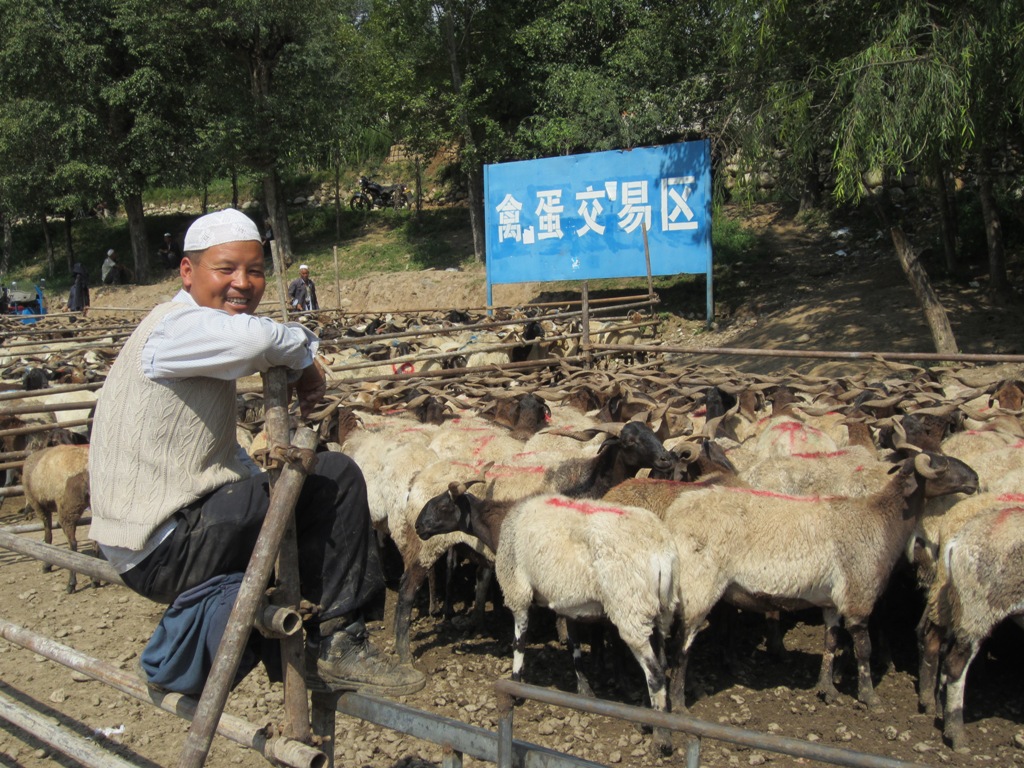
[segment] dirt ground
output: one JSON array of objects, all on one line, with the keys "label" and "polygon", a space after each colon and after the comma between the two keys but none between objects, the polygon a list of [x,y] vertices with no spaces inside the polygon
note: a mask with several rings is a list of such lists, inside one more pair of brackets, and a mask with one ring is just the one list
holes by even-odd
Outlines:
[{"label": "dirt ground", "polygon": [[[882,708],[870,711],[855,701],[855,675],[845,674],[838,703],[826,704],[814,695],[822,638],[820,618],[810,611],[786,617],[786,659],[776,662],[766,653],[758,618],[747,618],[737,637],[740,657],[731,667],[722,662],[719,643],[707,631],[700,637],[690,669],[692,680],[702,693],[690,713],[706,720],[934,766],[1024,766],[1024,678],[1017,627],[1000,628],[973,665],[967,690],[966,719],[971,750],[958,754],[944,744],[935,720],[916,711],[914,626],[920,607],[903,574],[896,574],[892,596],[874,620],[888,640],[893,661],[885,665],[879,652],[875,678]],[[703,288],[689,296],[671,297],[660,333],[664,342],[689,349],[750,348],[923,352],[933,349],[921,313],[887,243],[869,224],[844,232],[825,226],[801,227],[775,209],[761,208],[747,222],[767,236],[768,252],[747,264],[731,264],[718,279],[716,329],[703,328]],[[0,642],[0,693],[58,719],[65,728],[103,743],[138,765],[176,764],[189,724],[7,642]],[[161,615],[161,608],[115,586],[81,588],[73,595],[64,594],[65,573],[42,574],[37,561],[0,549],[0,616],[100,659],[130,670]],[[483,626],[473,629],[461,602],[451,623],[418,613],[412,636],[415,664],[430,676],[426,689],[401,701],[428,711],[496,731],[498,720],[492,682],[510,672],[512,627],[508,613],[491,602]],[[648,752],[649,737],[627,724],[526,702],[516,713],[515,736],[604,764],[644,767],[685,764],[682,750],[669,758],[654,758]],[[445,307],[474,308],[486,304],[483,271],[428,271],[342,281],[343,308],[364,311]],[[963,352],[1021,354],[1020,305],[991,307],[979,283],[936,283]],[[442,764],[441,747],[339,715],[336,765],[375,768],[433,768]],[[527,682],[573,692],[571,665],[546,616],[537,615],[527,653]],[[282,691],[258,670],[245,679],[230,697],[225,710],[255,723],[280,722]],[[701,361],[758,372],[796,370],[834,378],[859,369],[864,363],[711,354]],[[0,730],[0,766],[75,765],[59,753],[6,723]],[[701,763],[708,766],[805,765],[809,762],[706,739]],[[158,285],[94,290],[93,307],[148,307],[173,294],[176,286],[171,280]],[[599,675],[592,680],[598,696],[628,703],[641,702],[643,681],[633,660],[616,661],[617,675]],[[206,764],[216,768],[265,764],[262,757],[217,737]],[[494,303],[504,305],[551,298],[545,285],[496,286]],[[1020,376],[1020,362],[976,370],[978,378]],[[387,615],[374,637],[389,648],[395,593],[390,590]],[[332,278],[315,275],[324,307],[337,301]],[[0,510],[0,523],[18,523],[20,503],[10,499]]]}]

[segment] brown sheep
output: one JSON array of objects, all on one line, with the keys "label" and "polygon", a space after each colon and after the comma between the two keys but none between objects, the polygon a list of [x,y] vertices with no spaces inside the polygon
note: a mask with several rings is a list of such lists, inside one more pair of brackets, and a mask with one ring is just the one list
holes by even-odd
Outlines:
[{"label": "brown sheep", "polygon": [[[23,483],[26,499],[35,513],[43,523],[45,544],[52,544],[52,521],[54,513],[72,551],[77,552],[76,526],[89,503],[88,461],[89,445],[59,445],[42,449],[32,454],[26,459],[23,469]],[[71,570],[67,586],[67,593],[73,593],[77,585],[76,574]],[[43,572],[53,570],[51,565],[44,563]]]}]

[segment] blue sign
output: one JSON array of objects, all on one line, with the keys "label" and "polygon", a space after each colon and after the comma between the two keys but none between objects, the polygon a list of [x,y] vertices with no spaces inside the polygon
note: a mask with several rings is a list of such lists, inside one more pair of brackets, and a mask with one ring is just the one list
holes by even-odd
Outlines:
[{"label": "blue sign", "polygon": [[613,151],[490,165],[484,166],[487,286],[490,305],[492,284],[643,276],[647,275],[643,231],[647,231],[652,275],[707,273],[710,297],[711,257],[711,187],[709,142],[705,140],[656,147]]}]

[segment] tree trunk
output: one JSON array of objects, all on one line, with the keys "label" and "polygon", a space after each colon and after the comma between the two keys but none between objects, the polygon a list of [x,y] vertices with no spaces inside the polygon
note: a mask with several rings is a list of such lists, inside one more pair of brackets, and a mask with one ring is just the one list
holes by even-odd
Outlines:
[{"label": "tree trunk", "polygon": [[979,193],[987,244],[989,283],[988,291],[991,299],[997,305],[1004,305],[1010,297],[1010,286],[1007,274],[1004,239],[1002,234],[1001,221],[993,189],[993,179],[991,174],[989,153],[983,149],[981,153],[981,170],[978,175]]},{"label": "tree trunk", "polygon": [[0,213],[0,218],[2,218],[3,234],[2,256],[0,256],[0,274],[6,275],[10,272],[10,267],[13,256],[13,233],[11,217]]},{"label": "tree trunk", "polygon": [[141,191],[133,191],[125,196],[124,205],[128,220],[129,234],[134,264],[134,283],[143,285],[149,281],[149,258],[142,197]]},{"label": "tree trunk", "polygon": [[473,236],[475,260],[479,263],[484,262],[485,240],[485,226],[483,220],[483,195],[482,168],[477,158],[476,146],[467,109],[461,94],[463,83],[458,57],[454,25],[451,8],[445,4],[442,20],[442,26],[451,72],[454,95],[459,99],[458,118],[463,140],[463,161],[466,171],[468,186],[471,227]]},{"label": "tree trunk", "polygon": [[208,209],[209,196],[208,183],[204,181],[203,188],[203,192],[201,206],[202,215],[205,215],[209,212]]},{"label": "tree trunk", "polygon": [[290,236],[287,217],[284,205],[280,198],[280,192],[276,168],[269,168],[263,179],[263,184],[265,203],[274,236],[270,244],[276,279],[281,313],[283,318],[287,318],[287,303],[285,294],[284,275],[286,267],[290,264]]},{"label": "tree trunk", "polygon": [[340,172],[341,162],[340,157],[335,158],[334,191],[334,200],[336,227],[336,240],[340,242],[341,236],[341,211]]},{"label": "tree trunk", "polygon": [[[275,269],[283,270],[292,264],[292,249],[288,219],[279,176],[275,166],[271,166],[266,172],[263,179],[263,186],[266,209],[273,228],[274,236],[272,251],[276,248],[275,259]],[[278,254],[281,260],[278,264]]]},{"label": "tree trunk", "polygon": [[47,255],[47,275],[51,280],[55,274],[55,258],[54,249],[49,230],[46,214],[44,212],[39,214],[40,223],[43,231],[45,244]]},{"label": "tree trunk", "polygon": [[959,263],[957,250],[958,226],[954,197],[951,192],[949,177],[940,157],[935,156],[932,163],[932,171],[936,192],[936,197],[940,215],[940,237],[942,244],[947,273],[954,276],[959,270]]},{"label": "tree trunk", "polygon": [[67,260],[68,273],[71,274],[75,258],[74,244],[72,235],[73,219],[73,214],[69,211],[65,211],[63,219],[63,225],[65,245]]},{"label": "tree trunk", "polygon": [[239,200],[238,177],[237,169],[232,165],[231,172],[232,196],[232,207],[237,210],[239,206]]},{"label": "tree trunk", "polygon": [[933,289],[926,273],[921,265],[916,252],[907,239],[901,227],[893,225],[890,229],[890,234],[899,261],[924,312],[937,352],[941,354],[957,354],[958,349],[948,317]]},{"label": "tree trunk", "polygon": [[819,207],[821,202],[822,188],[821,180],[816,165],[816,154],[809,162],[804,175],[804,182],[802,186],[798,209],[798,213],[803,213],[810,210],[814,210]]},{"label": "tree trunk", "polygon": [[422,199],[421,195],[423,176],[422,159],[421,155],[417,153],[415,161],[415,177],[416,181],[415,208],[416,216],[419,217],[422,210]]},{"label": "tree trunk", "polygon": [[482,167],[479,163],[474,163],[468,172],[468,184],[471,225],[473,237],[475,258],[478,263],[483,263],[485,259],[485,246],[484,197]]}]

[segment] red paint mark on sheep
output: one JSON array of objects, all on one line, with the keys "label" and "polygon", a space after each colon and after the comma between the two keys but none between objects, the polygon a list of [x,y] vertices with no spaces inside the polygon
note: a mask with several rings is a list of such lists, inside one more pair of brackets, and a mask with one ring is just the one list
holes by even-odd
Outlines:
[{"label": "red paint mark on sheep", "polygon": [[837,500],[845,498],[841,496],[799,496],[758,489],[754,489],[727,487],[723,487],[722,490],[731,493],[738,493],[752,495],[758,497],[778,499],[790,501],[811,502],[823,502]]},{"label": "red paint mark on sheep", "polygon": [[819,459],[838,458],[846,456],[849,452],[845,450],[836,450],[838,451],[826,452],[793,453],[792,458],[809,459]]},{"label": "red paint mark on sheep", "polygon": [[1007,522],[1011,517],[1024,512],[1024,507],[1008,507],[1000,510],[992,526],[994,532],[996,530]]},{"label": "red paint mark on sheep", "polygon": [[1000,495],[996,498],[1001,502],[1008,502],[1013,503],[1017,502],[1024,503],[1024,493],[1005,493]]},{"label": "red paint mark on sheep", "polygon": [[550,499],[545,503],[551,506],[575,510],[584,514],[609,513],[619,515],[624,515],[626,511],[617,507],[612,507],[600,506],[584,502],[558,498]]}]

